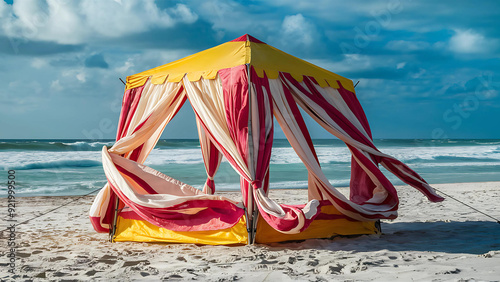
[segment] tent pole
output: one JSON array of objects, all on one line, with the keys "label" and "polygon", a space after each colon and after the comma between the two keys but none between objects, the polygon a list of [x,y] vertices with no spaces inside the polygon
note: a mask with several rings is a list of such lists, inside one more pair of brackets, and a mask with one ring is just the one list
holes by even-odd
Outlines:
[{"label": "tent pole", "polygon": [[[110,242],[112,242],[113,244],[114,237],[116,230],[117,216],[119,205],[119,200],[118,196],[116,196],[115,207],[114,215],[113,219],[112,230],[110,230]],[[126,84],[119,76],[119,80],[126,86]]]},{"label": "tent pole", "polygon": [[253,244],[255,243],[257,227],[258,215],[258,209],[254,202],[254,210],[252,218],[252,240],[250,244],[254,245]]},{"label": "tent pole", "polygon": [[[252,102],[251,104],[252,96],[250,76],[250,64],[247,63],[246,66],[247,73],[248,91],[248,96],[249,110],[250,108],[248,119],[248,144],[249,148],[248,165],[251,175],[253,168],[253,152],[251,148],[253,148],[252,125],[252,118],[251,114]],[[249,183],[248,187],[247,196],[248,216],[250,216],[249,223],[248,228],[249,226],[248,237],[248,244],[253,244],[254,240],[255,230],[254,232],[255,209],[255,205],[253,195],[253,186]]]},{"label": "tent pole", "polygon": [[245,215],[246,221],[246,227],[248,236],[248,240],[247,244],[250,244],[252,238],[251,237],[251,224],[249,216],[248,210],[245,206],[244,208]]},{"label": "tent pole", "polygon": [[380,219],[375,222],[375,226],[377,230],[378,233],[376,234],[382,234],[381,221]]},{"label": "tent pole", "polygon": [[113,243],[114,241],[114,237],[116,230],[117,216],[119,205],[119,198],[115,193],[116,198],[115,203],[115,208],[113,220],[112,229],[110,233],[110,242]]}]

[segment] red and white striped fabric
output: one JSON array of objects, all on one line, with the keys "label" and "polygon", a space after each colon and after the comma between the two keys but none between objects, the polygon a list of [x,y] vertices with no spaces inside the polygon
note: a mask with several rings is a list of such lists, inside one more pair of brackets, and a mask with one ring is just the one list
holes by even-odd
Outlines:
[{"label": "red and white striped fabric", "polygon": [[215,186],[214,177],[217,172],[220,165],[222,159],[222,155],[214,144],[210,139],[209,135],[205,131],[203,127],[200,123],[199,119],[196,119],[198,132],[202,153],[204,164],[207,174],[207,179],[205,184],[203,188],[203,193],[213,195],[215,192]]},{"label": "red and white striped fabric", "polygon": [[[186,231],[215,230],[227,228],[236,224],[243,214],[243,209],[228,199],[212,196],[208,198],[205,194],[195,197],[198,190],[177,181],[172,181],[166,176],[142,165],[159,138],[164,128],[180,109],[186,99],[182,84],[178,83],[171,83],[160,85],[154,85],[148,82],[143,89],[126,93],[123,104],[119,127],[122,132],[119,139],[111,149],[103,148],[103,166],[109,182],[96,197],[90,211],[90,218],[95,230],[99,232],[108,232],[112,222],[113,210],[113,204],[117,194],[120,199],[123,207],[124,203],[145,219],[159,226],[178,231]],[[153,185],[143,180],[149,178],[159,178],[151,180]],[[172,196],[178,197],[178,201],[171,201]],[[211,208],[219,212],[209,212]],[[170,187],[164,184],[170,181]],[[166,190],[162,186],[171,188]],[[176,191],[183,192],[180,195]],[[134,168],[134,164],[139,167]]]},{"label": "red and white striped fabric", "polygon": [[[281,232],[290,234],[302,232],[320,213],[320,206],[328,201],[349,218],[361,221],[396,218],[399,201],[395,188],[379,168],[379,163],[405,182],[419,190],[433,202],[444,200],[419,175],[398,160],[379,151],[373,143],[367,119],[355,95],[338,84],[340,88],[322,87],[311,77],[304,76],[302,81],[287,73],[279,73],[278,79],[269,79],[264,72],[261,78],[250,65],[242,65],[219,70],[216,79],[200,78],[193,82],[186,76],[179,82],[167,82],[157,85],[148,81],[146,85],[125,91],[115,146],[109,149],[103,148],[103,164],[109,184],[104,187],[96,198],[90,212],[90,217],[95,229],[100,232],[108,232],[112,219],[115,196],[142,218],[158,226],[177,231],[188,231],[217,230],[233,226],[243,215],[245,205],[249,218],[253,213],[254,205],[269,225]],[[157,142],[164,128],[182,107],[187,98],[196,115],[202,153],[207,173],[207,181],[202,191],[175,180],[142,164]],[[269,179],[269,168],[273,138],[273,113],[290,143],[308,169],[309,201],[306,205],[292,205],[280,204],[268,197]],[[351,182],[349,199],[334,188],[323,173],[310,136],[300,111],[299,106],[329,132],[345,142],[352,154]],[[242,204],[214,195],[215,187],[213,180],[221,161],[222,154],[241,176],[240,186],[243,197]]]}]

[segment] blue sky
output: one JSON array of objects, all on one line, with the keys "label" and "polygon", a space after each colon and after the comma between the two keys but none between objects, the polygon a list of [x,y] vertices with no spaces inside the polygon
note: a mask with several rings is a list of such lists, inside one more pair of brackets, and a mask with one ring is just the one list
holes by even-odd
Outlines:
[{"label": "blue sky", "polygon": [[[356,88],[358,97],[365,110],[376,138],[500,138],[500,22],[498,1],[422,1],[393,0],[385,1],[308,1],[287,0],[259,1],[204,0],[200,1],[71,1],[67,0],[33,1],[0,1],[0,139],[15,138],[91,138],[114,138],[124,86],[118,79],[183,57],[228,41],[247,33],[275,47],[360,83]],[[191,107],[185,107],[167,128],[163,138],[197,138]],[[313,138],[329,137],[323,130],[309,122]]]}]

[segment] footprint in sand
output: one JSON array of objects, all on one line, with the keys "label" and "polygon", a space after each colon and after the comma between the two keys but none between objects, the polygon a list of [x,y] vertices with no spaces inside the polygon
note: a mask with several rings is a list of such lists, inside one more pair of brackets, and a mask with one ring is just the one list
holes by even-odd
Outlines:
[{"label": "footprint in sand", "polygon": [[179,256],[175,259],[179,261],[187,262],[187,261],[184,257],[180,256]]},{"label": "footprint in sand", "polygon": [[346,265],[338,264],[334,266],[329,266],[329,270],[326,272],[329,274],[341,274],[342,271],[345,266]]},{"label": "footprint in sand", "polygon": [[176,274],[172,274],[174,275],[171,275],[167,277],[162,278],[162,280],[164,280],[168,281],[172,279],[182,279],[183,277],[183,276]]},{"label": "footprint in sand", "polygon": [[117,258],[118,257],[109,255],[105,255],[99,259],[98,262],[104,263],[110,265],[112,265],[116,263],[117,259]]},{"label": "footprint in sand", "polygon": [[85,275],[91,277],[89,276],[94,276],[95,274],[99,272],[100,271],[93,270],[91,270],[87,272],[86,271]]},{"label": "footprint in sand", "polygon": [[58,256],[56,257],[50,258],[49,260],[50,262],[54,262],[63,260],[67,260],[67,258],[62,256]]},{"label": "footprint in sand", "polygon": [[139,260],[137,261],[125,261],[123,265],[123,267],[135,266],[141,263],[144,265],[149,265],[150,263],[149,261],[145,260]]},{"label": "footprint in sand", "polygon": [[56,277],[62,277],[70,275],[69,273],[59,272],[60,271],[53,273],[53,276]]}]

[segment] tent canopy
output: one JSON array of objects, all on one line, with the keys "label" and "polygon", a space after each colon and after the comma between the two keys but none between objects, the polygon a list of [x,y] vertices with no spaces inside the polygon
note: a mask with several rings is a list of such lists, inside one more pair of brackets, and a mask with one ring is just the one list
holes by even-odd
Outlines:
[{"label": "tent canopy", "polygon": [[304,75],[315,78],[319,85],[323,87],[328,85],[335,88],[339,88],[338,81],[346,89],[354,93],[353,81],[293,56],[279,50],[251,36],[246,34],[234,40],[164,65],[127,77],[126,89],[131,89],[144,85],[146,81],[151,78],[151,84],[162,84],[166,81],[171,82],[180,82],[186,74],[190,81],[197,81],[202,77],[206,79],[215,79],[219,70],[247,64],[253,67],[260,78],[264,78],[264,72],[270,80],[278,78],[280,72],[289,73],[299,82],[301,83]]},{"label": "tent canopy", "polygon": [[[431,201],[443,201],[422,177],[398,160],[379,151],[374,145],[367,119],[355,95],[352,81],[280,51],[248,35],[244,35],[234,40],[168,64],[128,77],[118,126],[117,141],[111,148],[103,147],[103,165],[108,183],[97,196],[90,212],[90,220],[97,232],[111,232],[113,241],[131,241],[191,242],[209,244],[225,244],[280,241],[300,239],[329,237],[336,234],[368,234],[376,232],[374,222],[379,219],[396,219],[399,200],[394,186],[380,170],[381,165],[402,180],[420,191]],[[156,144],[166,126],[188,100],[195,114],[202,153],[207,175],[205,186],[201,191],[142,164]],[[303,205],[288,205],[269,198],[269,167],[274,129],[274,117],[278,122],[289,142],[308,170],[308,202]],[[333,187],[322,171],[310,136],[299,108],[300,107],[330,133],[345,142],[352,154],[350,192],[349,199]],[[240,176],[241,202],[214,195],[215,189],[214,177],[221,161],[223,155]]]}]

